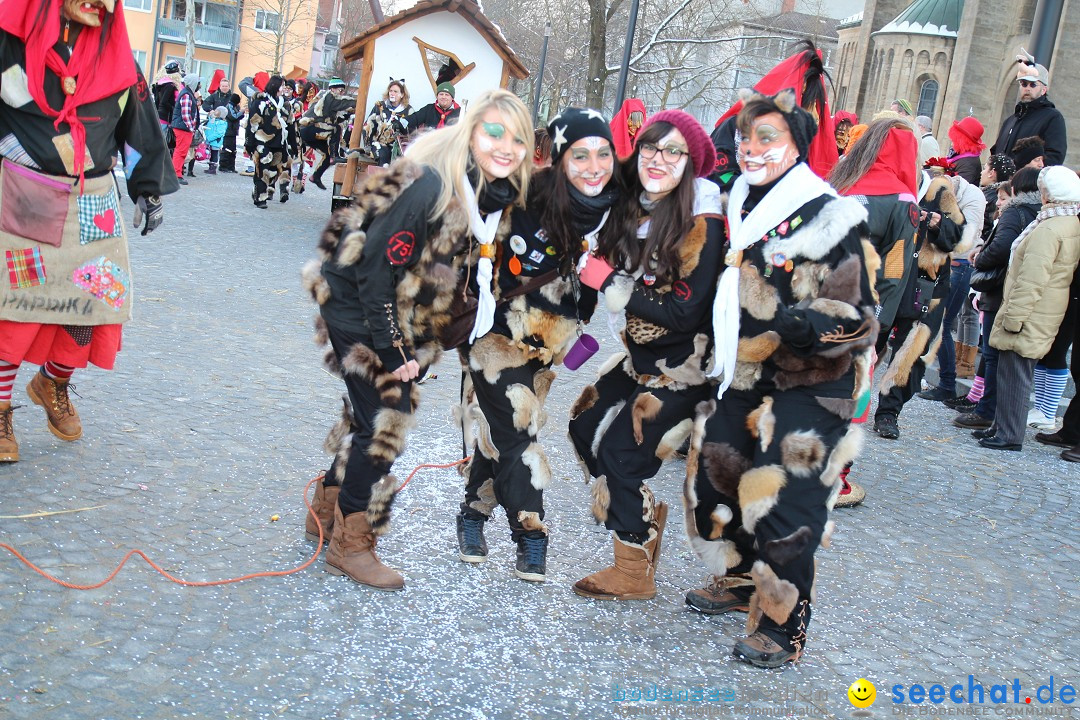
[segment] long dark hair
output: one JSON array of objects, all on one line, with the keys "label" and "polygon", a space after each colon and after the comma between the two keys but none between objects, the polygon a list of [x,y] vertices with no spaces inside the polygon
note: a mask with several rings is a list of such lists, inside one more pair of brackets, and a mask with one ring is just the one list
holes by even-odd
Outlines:
[{"label": "long dark hair", "polygon": [[[539,220],[544,232],[560,258],[560,271],[565,275],[569,273],[581,255],[582,233],[578,232],[572,221],[573,213],[570,196],[571,183],[562,164],[571,153],[565,152],[558,162],[535,173],[530,184],[529,206],[542,208]],[[616,159],[610,183],[622,187],[622,180],[618,161]],[[609,216],[609,220],[618,216],[617,204]],[[615,158],[614,147],[611,155]],[[608,222],[606,226],[614,223]]]},{"label": "long dark hair", "polygon": [[640,223],[646,214],[639,201],[644,190],[638,171],[638,159],[641,145],[647,143],[655,145],[675,127],[667,122],[655,122],[638,134],[634,151],[622,165],[621,176],[626,191],[615,207],[599,238],[597,252],[616,268],[633,270],[645,266],[646,260],[654,260],[655,268],[646,266],[646,271],[655,276],[657,284],[668,284],[676,280],[680,264],[679,247],[683,239],[694,226],[693,208],[695,175],[689,156],[680,182],[671,193],[661,198],[650,214],[650,227],[646,239],[639,240],[637,234]]},{"label": "long dark hair", "polygon": [[284,77],[277,75],[273,75],[268,81],[264,89],[265,93],[272,98],[275,98],[280,90],[285,81]]}]

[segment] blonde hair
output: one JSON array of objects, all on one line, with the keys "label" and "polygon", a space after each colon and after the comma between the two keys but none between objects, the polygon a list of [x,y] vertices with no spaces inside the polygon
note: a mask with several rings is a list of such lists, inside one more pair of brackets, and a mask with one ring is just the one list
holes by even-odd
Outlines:
[{"label": "blonde hair", "polygon": [[399,104],[400,107],[404,107],[410,105],[410,97],[409,92],[405,86],[404,81],[395,80],[391,80],[388,84],[387,88],[382,98],[384,102],[389,102],[389,89],[396,85],[401,92],[402,98]]},{"label": "blonde hair", "polygon": [[[518,193],[513,204],[524,209],[529,180],[533,167],[532,154],[528,149],[532,126],[528,110],[519,98],[509,91],[498,89],[483,92],[469,103],[468,112],[463,114],[457,123],[425,134],[413,142],[405,155],[415,162],[429,166],[442,180],[442,190],[430,216],[433,220],[439,217],[447,210],[453,197],[464,197],[463,180],[471,160],[471,140],[475,130],[483,121],[484,113],[493,108],[500,112],[509,132],[526,141],[527,151],[520,167],[507,178]],[[480,171],[476,191],[478,196],[484,189],[485,177]]]}]

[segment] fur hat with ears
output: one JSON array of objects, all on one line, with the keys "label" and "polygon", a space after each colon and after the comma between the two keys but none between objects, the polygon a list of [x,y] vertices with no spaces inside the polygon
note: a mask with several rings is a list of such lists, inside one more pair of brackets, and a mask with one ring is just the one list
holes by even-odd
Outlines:
[{"label": "fur hat with ears", "polygon": [[763,100],[773,105],[778,113],[782,115],[787,123],[799,155],[799,160],[807,161],[810,146],[817,132],[817,123],[812,115],[798,105],[794,89],[785,89],[771,96],[761,94],[751,90],[742,90],[739,94],[744,106],[755,100]]},{"label": "fur hat with ears", "polygon": [[1080,202],[1080,176],[1075,172],[1063,166],[1051,166],[1041,169],[1038,179],[1038,186],[1045,194],[1050,202],[1061,203],[1075,203]]}]

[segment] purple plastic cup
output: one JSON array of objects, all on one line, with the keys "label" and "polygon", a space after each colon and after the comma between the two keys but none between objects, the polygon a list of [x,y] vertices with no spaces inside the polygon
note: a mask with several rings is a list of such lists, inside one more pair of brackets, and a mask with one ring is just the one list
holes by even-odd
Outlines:
[{"label": "purple plastic cup", "polygon": [[567,353],[563,361],[563,366],[572,371],[576,370],[595,354],[599,349],[599,345],[598,340],[586,333],[579,336],[576,342]]}]

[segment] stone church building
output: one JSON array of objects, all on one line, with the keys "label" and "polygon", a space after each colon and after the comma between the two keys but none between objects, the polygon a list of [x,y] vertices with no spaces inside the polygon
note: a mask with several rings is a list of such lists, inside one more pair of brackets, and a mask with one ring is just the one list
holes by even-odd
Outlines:
[{"label": "stone church building", "polygon": [[[1015,56],[1021,47],[1028,47],[1037,0],[867,0],[863,12],[843,20],[838,27],[837,51],[833,61],[835,90],[832,108],[856,113],[863,122],[898,98],[906,98],[918,114],[933,117],[934,131],[944,150],[948,148],[947,131],[953,121],[973,114],[985,127],[984,141],[991,146],[1004,119],[1013,112],[1017,96]],[[1052,61],[1038,60],[1048,67],[1051,79],[1049,97],[1066,118],[1069,145],[1066,165],[1080,167],[1080,72],[1080,0],[1065,0]]]}]

